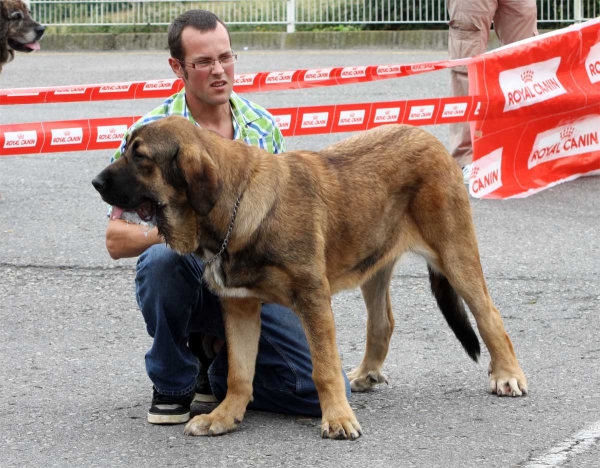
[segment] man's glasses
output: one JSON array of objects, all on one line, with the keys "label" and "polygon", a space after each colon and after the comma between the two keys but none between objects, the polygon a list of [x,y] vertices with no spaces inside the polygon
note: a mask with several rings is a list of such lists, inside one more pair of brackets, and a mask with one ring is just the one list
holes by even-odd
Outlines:
[{"label": "man's glasses", "polygon": [[237,55],[232,50],[230,54],[226,54],[215,60],[206,59],[193,62],[187,62],[178,60],[181,65],[188,65],[197,70],[212,70],[214,67],[216,62],[218,62],[224,67],[232,64],[237,61]]}]

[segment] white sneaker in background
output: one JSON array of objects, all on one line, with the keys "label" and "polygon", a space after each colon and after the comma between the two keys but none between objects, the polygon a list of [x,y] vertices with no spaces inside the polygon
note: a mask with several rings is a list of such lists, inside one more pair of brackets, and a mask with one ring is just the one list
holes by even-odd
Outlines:
[{"label": "white sneaker in background", "polygon": [[472,168],[472,164],[467,164],[462,168],[463,176],[463,180],[464,184],[468,185],[471,176]]}]

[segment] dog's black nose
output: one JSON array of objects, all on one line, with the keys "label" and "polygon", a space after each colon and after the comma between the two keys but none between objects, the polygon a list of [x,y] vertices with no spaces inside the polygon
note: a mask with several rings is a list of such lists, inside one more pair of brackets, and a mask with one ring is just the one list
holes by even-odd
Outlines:
[{"label": "dog's black nose", "polygon": [[92,182],[92,183],[94,187],[98,192],[102,192],[104,189],[106,185],[106,181],[103,177],[99,176],[95,178],[94,178]]},{"label": "dog's black nose", "polygon": [[35,27],[35,32],[39,35],[43,34],[45,31],[46,27],[42,25],[38,25],[40,26]]}]

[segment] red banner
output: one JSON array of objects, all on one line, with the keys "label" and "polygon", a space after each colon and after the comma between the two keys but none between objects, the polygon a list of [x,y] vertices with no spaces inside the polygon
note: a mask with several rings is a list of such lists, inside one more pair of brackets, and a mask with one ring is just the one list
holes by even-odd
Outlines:
[{"label": "red banner", "polygon": [[523,197],[548,187],[583,175],[600,174],[600,20],[594,20],[586,23],[517,43],[480,56],[469,66],[470,92],[482,100],[482,119],[472,123],[474,162],[469,186],[471,195],[478,198],[498,198]]}]

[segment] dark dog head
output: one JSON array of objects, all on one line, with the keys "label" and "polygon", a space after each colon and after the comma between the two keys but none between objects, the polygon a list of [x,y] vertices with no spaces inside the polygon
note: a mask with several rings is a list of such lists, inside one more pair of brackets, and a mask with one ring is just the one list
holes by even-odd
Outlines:
[{"label": "dark dog head", "polygon": [[0,0],[0,71],[2,65],[10,61],[14,58],[14,51],[25,52],[29,52],[40,49],[39,41],[44,33],[45,27],[32,19],[28,5],[21,0]]},{"label": "dark dog head", "polygon": [[205,216],[212,210],[222,190],[222,184],[208,150],[212,140],[221,138],[209,131],[200,129],[183,117],[172,116],[151,123],[134,130],[128,137],[123,155],[99,174],[92,183],[105,201],[126,211],[136,211],[144,221],[157,225],[159,231],[173,248],[181,253],[190,253],[197,249],[197,235],[196,216]]}]

